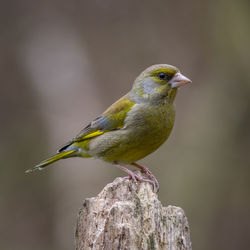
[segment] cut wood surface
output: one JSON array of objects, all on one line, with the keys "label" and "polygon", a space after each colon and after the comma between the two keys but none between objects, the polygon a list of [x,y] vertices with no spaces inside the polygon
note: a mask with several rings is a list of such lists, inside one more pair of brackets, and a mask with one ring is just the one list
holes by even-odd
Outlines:
[{"label": "cut wood surface", "polygon": [[89,198],[84,200],[77,219],[75,238],[76,250],[97,249],[103,249],[107,250],[116,249],[129,249],[133,250],[140,249],[150,250],[157,249],[168,249],[172,250],[179,249],[191,250],[190,232],[188,222],[183,210],[179,207],[171,206],[163,207],[156,194],[153,190],[151,184],[147,183],[139,183],[138,189],[131,180],[123,178],[116,178],[114,181],[106,186],[97,197]]}]

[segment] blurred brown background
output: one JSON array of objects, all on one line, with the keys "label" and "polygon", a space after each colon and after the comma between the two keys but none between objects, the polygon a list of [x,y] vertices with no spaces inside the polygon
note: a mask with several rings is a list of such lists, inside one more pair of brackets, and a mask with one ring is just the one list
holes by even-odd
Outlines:
[{"label": "blurred brown background", "polygon": [[181,89],[176,99],[177,117],[173,133],[167,143],[156,152],[141,162],[150,167],[158,178],[161,186],[159,196],[163,204],[181,206],[189,219],[193,249],[246,249],[250,243],[250,76],[249,30],[250,18],[250,4],[249,0],[171,1],[119,1],[115,0],[97,1],[48,1],[1,1],[0,16],[0,101],[1,127],[0,155],[1,159],[0,178],[0,248],[7,250],[64,250],[73,249],[74,229],[79,206],[84,198],[94,196],[108,183],[124,173],[110,165],[94,159],[70,159],[59,162],[52,168],[26,175],[24,171],[53,153],[76,134],[84,126],[130,89],[134,79],[144,68],[157,63],[168,63],[179,67],[185,75],[193,80],[193,84]]}]

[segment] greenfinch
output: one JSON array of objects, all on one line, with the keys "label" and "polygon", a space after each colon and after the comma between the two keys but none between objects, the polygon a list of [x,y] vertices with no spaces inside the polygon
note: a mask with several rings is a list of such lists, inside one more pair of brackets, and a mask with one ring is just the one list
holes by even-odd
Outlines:
[{"label": "greenfinch", "polygon": [[[27,173],[37,170],[41,170],[50,164],[61,159],[72,157],[84,157],[82,158],[93,157],[98,158],[110,163],[114,164],[128,174],[137,185],[139,181],[150,182],[159,191],[159,183],[149,169],[135,162],[145,157],[160,147],[168,138],[172,130],[175,119],[175,108],[173,103],[179,87],[192,82],[189,79],[180,73],[179,69],[173,66],[165,64],[158,64],[150,67],[143,71],[135,80],[131,90],[120,99],[113,104],[101,115],[88,124],[81,132],[62,148],[58,150],[56,154],[40,163],[34,167],[26,171]],[[131,165],[141,170],[148,178],[141,176],[126,168],[127,165]]]}]

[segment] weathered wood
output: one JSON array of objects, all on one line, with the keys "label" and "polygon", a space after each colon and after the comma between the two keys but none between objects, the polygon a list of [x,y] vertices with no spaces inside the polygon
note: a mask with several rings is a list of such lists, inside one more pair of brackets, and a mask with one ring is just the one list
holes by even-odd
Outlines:
[{"label": "weathered wood", "polygon": [[78,215],[75,237],[76,245],[77,250],[95,249],[96,250],[103,249],[107,250],[116,249],[132,249],[130,250],[143,249],[168,249],[173,250],[180,249],[191,250],[190,232],[187,219],[182,209],[174,206],[162,207],[161,203],[158,199],[157,195],[153,192],[152,187],[149,183],[140,183],[138,189],[132,181],[124,178],[116,178],[114,182],[107,185],[97,197],[85,199]]}]

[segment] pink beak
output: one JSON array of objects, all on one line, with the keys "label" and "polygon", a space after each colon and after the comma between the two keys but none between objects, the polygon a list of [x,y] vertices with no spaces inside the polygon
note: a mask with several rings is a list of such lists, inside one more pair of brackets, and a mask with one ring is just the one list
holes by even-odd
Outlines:
[{"label": "pink beak", "polygon": [[192,82],[192,81],[180,73],[179,72],[175,74],[174,77],[168,82],[170,83],[172,88],[177,88],[184,85]]}]

